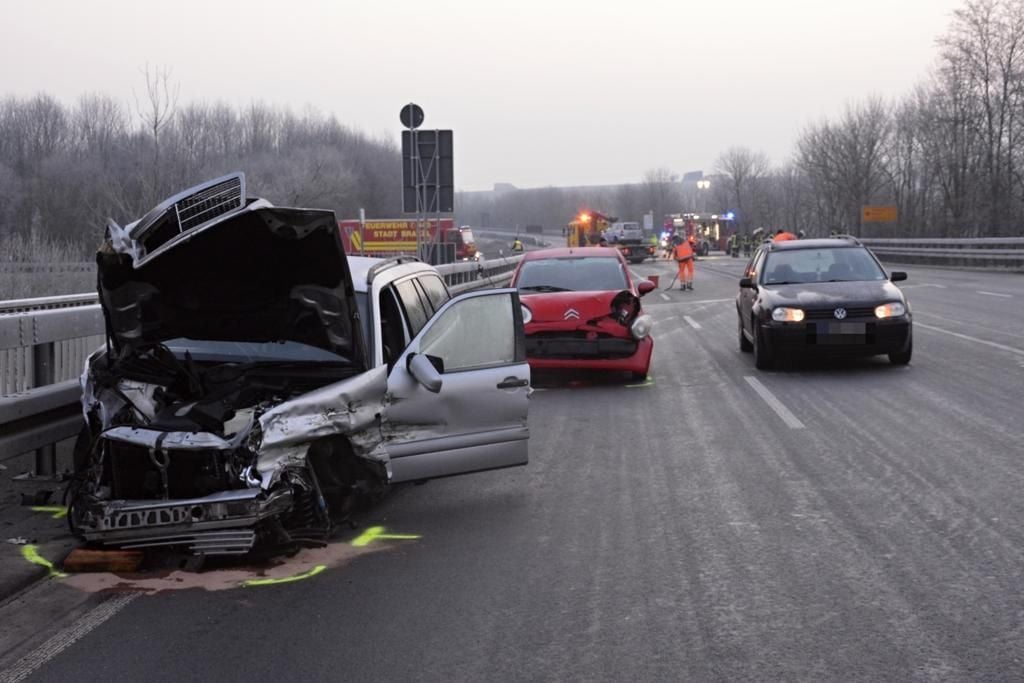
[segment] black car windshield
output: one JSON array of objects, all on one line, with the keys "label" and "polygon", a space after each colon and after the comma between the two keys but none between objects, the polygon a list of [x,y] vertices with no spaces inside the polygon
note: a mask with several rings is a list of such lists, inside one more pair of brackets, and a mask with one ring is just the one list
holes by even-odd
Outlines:
[{"label": "black car windshield", "polygon": [[519,272],[517,286],[520,290],[528,292],[577,291],[609,291],[626,289],[628,285],[622,266],[617,258],[609,257],[582,257],[578,258],[557,258],[526,261]]},{"label": "black car windshield", "polygon": [[884,280],[886,276],[873,257],[863,247],[837,247],[835,248],[810,248],[769,252],[763,270],[761,283],[766,285],[799,284],[827,282],[869,281]]}]

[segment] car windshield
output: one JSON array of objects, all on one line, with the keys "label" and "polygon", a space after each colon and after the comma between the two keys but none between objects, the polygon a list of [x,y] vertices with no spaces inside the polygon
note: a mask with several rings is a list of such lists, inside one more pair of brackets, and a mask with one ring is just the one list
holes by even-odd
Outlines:
[{"label": "car windshield", "polygon": [[875,260],[864,248],[854,247],[838,247],[836,248],[810,248],[769,252],[763,270],[761,284],[771,285],[884,280],[886,276]]},{"label": "car windshield", "polygon": [[582,257],[580,258],[556,258],[526,261],[523,265],[519,274],[516,287],[524,291],[608,291],[625,289],[628,285],[623,268],[617,258],[607,257]]}]

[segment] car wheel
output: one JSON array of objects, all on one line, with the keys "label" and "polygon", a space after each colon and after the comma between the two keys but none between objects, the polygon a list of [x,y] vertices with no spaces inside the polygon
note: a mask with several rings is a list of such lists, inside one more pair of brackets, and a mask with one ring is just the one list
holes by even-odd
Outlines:
[{"label": "car wheel", "polygon": [[913,347],[912,340],[910,340],[905,350],[888,354],[888,358],[893,365],[908,365],[911,360]]},{"label": "car wheel", "polygon": [[774,365],[774,355],[767,349],[763,334],[756,322],[757,321],[753,321],[753,351],[755,367],[760,370],[766,370],[771,369]]},{"label": "car wheel", "polygon": [[739,347],[741,352],[750,353],[753,349],[753,345],[745,336],[742,324],[742,320],[738,315],[738,331]]}]

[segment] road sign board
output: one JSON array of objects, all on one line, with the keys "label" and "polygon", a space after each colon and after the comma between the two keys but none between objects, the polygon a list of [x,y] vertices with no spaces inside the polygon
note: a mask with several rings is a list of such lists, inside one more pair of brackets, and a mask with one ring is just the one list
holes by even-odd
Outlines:
[{"label": "road sign board", "polygon": [[449,213],[453,211],[454,202],[453,155],[453,134],[451,130],[423,130],[419,131],[402,131],[403,182],[403,213]]},{"label": "road sign board", "polygon": [[868,205],[862,207],[862,222],[897,222],[897,207],[894,205]]}]

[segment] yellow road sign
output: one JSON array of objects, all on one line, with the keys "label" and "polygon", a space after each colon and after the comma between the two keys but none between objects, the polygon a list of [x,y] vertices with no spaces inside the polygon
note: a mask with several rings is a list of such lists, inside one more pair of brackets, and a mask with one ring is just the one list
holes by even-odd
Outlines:
[{"label": "yellow road sign", "polygon": [[880,205],[870,206],[862,206],[862,222],[897,222],[897,207],[894,205]]}]

